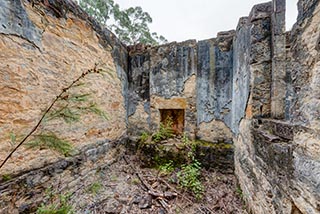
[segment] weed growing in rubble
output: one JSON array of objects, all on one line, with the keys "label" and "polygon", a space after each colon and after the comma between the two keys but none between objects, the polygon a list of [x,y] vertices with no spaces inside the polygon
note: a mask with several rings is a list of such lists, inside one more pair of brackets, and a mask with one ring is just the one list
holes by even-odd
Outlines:
[{"label": "weed growing in rubble", "polygon": [[99,192],[103,187],[103,185],[99,182],[95,182],[93,183],[89,186],[87,190],[89,190],[87,191],[94,195],[97,195]]},{"label": "weed growing in rubble", "polygon": [[178,180],[178,184],[183,188],[185,188],[189,190],[195,195],[197,199],[201,199],[202,196],[204,191],[204,187],[201,182],[200,180],[201,172],[201,163],[196,160],[192,160],[194,161],[190,164],[186,164],[182,165],[181,169],[182,170],[177,173]]},{"label": "weed growing in rubble", "polygon": [[187,164],[182,165],[181,169],[182,170],[177,173],[178,180],[178,184],[183,188],[185,188],[191,191],[195,195],[197,199],[201,199],[202,196],[204,191],[204,187],[201,182],[200,180],[201,172],[201,164],[195,157],[196,146],[195,142],[189,140],[189,139],[185,133],[184,134],[182,138],[182,142],[185,148],[188,152],[187,154],[189,163]]},{"label": "weed growing in rubble", "polygon": [[239,185],[236,189],[236,192],[241,199],[242,199],[243,201],[244,197],[242,190],[240,186]]},{"label": "weed growing in rubble", "polygon": [[146,132],[142,132],[140,136],[139,141],[143,143],[145,142],[149,139],[150,135]]},{"label": "weed growing in rubble", "polygon": [[159,165],[158,168],[161,174],[166,175],[167,175],[173,172],[175,168],[174,165],[173,161],[171,159],[169,162],[162,165]]},{"label": "weed growing in rubble", "polygon": [[[155,147],[155,153],[152,157],[160,174],[166,176],[172,174],[176,168],[180,168],[180,171],[176,175],[177,180],[173,178],[173,183],[177,183],[180,187],[189,191],[193,193],[197,200],[201,199],[204,192],[204,187],[200,179],[201,175],[201,164],[196,158],[195,154],[197,146],[196,142],[189,139],[186,134],[183,135],[181,140],[182,142],[182,147],[178,148],[176,155],[170,156],[170,160],[165,158],[167,157],[162,155],[169,153],[165,149],[165,145],[160,144],[156,144],[156,143],[174,136],[173,135],[172,124],[172,120],[168,119],[165,124],[161,124],[159,131],[152,135],[152,143],[151,145]],[[140,136],[140,142],[146,143],[150,136],[144,133]],[[182,154],[182,160],[180,157],[178,154]]]},{"label": "weed growing in rubble", "polygon": [[11,175],[7,174],[3,174],[5,175],[2,175],[2,181],[4,182],[8,181],[12,179]]},{"label": "weed growing in rubble", "polygon": [[160,123],[160,127],[158,131],[154,134],[153,134],[152,138],[155,143],[156,141],[156,143],[169,138],[173,137],[173,132],[172,128],[173,122],[172,118],[168,117],[165,122],[166,123]]},{"label": "weed growing in rubble", "polygon": [[[36,213],[39,214],[73,214],[74,212],[73,208],[72,207],[69,203],[69,200],[71,196],[70,194],[63,195],[65,194],[60,194],[56,202],[52,202],[51,204],[47,205],[43,204],[38,208]],[[50,197],[52,198],[53,196],[51,195]]]}]

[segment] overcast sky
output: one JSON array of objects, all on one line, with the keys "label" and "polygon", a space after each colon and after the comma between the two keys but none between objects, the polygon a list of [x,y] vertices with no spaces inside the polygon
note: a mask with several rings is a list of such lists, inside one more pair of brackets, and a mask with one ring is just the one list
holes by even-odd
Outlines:
[{"label": "overcast sky", "polygon": [[[153,19],[153,23],[150,25],[151,30],[166,37],[170,41],[182,41],[190,39],[196,39],[198,40],[211,38],[216,36],[217,32],[235,29],[237,25],[239,18],[243,16],[248,16],[252,7],[256,4],[266,2],[269,0],[115,0],[123,9],[132,6],[141,6],[143,10],[149,13]],[[287,31],[291,28],[297,17],[297,0],[287,0]]]}]

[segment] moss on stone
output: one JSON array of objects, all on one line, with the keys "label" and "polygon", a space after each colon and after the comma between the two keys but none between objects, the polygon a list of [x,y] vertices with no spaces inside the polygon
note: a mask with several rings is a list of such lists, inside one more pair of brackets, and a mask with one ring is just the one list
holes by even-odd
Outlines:
[{"label": "moss on stone", "polygon": [[233,144],[227,143],[226,142],[222,140],[215,143],[202,140],[200,140],[198,139],[192,142],[198,147],[207,147],[219,149],[232,149],[234,148]]}]

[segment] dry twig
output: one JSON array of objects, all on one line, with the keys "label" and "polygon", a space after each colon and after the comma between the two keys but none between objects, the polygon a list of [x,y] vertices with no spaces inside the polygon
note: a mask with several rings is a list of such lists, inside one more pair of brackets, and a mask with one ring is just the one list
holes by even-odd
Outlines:
[{"label": "dry twig", "polygon": [[175,193],[169,192],[161,193],[153,189],[143,178],[134,166],[133,167],[126,158],[124,155],[123,158],[125,161],[132,169],[135,173],[135,174],[138,178],[148,193],[149,194],[152,196],[157,197],[158,204],[159,203],[162,207],[162,208],[166,210],[167,213],[169,213],[169,205],[165,202],[164,198],[168,197],[169,198],[175,197],[178,195]]}]

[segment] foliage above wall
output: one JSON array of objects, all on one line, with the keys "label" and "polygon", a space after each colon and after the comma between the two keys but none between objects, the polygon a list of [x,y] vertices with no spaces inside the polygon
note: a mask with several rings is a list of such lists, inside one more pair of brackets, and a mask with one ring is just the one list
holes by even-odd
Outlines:
[{"label": "foliage above wall", "polygon": [[154,32],[150,32],[149,26],[148,25],[152,23],[152,19],[149,13],[143,11],[141,7],[131,7],[127,9],[121,10],[119,4],[115,4],[113,0],[80,0],[79,3],[82,8],[90,15],[103,25],[107,25],[119,38],[123,42],[128,45],[134,45],[140,43],[154,45],[162,44],[168,41],[162,36]]}]

